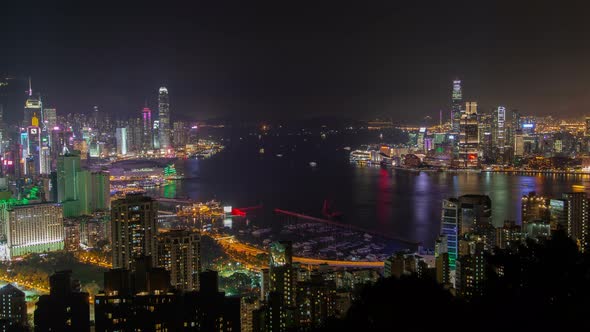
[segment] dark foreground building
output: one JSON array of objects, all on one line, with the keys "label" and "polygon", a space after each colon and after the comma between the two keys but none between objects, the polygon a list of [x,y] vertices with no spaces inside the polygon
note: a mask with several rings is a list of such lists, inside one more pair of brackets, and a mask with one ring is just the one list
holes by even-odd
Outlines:
[{"label": "dark foreground building", "polygon": [[71,278],[72,271],[71,270],[57,272],[50,277],[50,294],[40,296],[36,306],[34,317],[35,329],[36,332],[54,331],[73,332],[79,332],[90,331],[89,294],[80,291],[80,285],[78,281]]}]

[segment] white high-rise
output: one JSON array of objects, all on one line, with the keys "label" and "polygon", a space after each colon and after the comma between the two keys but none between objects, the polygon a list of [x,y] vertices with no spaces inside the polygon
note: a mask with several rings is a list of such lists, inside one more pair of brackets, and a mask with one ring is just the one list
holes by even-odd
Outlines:
[{"label": "white high-rise", "polygon": [[117,153],[119,155],[126,155],[128,151],[128,145],[127,140],[128,136],[127,134],[127,130],[126,126],[121,128],[116,128],[116,133]]}]

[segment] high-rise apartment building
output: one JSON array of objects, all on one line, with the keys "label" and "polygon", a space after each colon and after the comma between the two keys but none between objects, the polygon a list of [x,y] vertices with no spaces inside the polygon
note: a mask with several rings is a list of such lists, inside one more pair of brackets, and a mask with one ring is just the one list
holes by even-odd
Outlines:
[{"label": "high-rise apartment building", "polygon": [[74,332],[81,332],[90,331],[90,319],[89,294],[80,291],[80,282],[71,279],[72,271],[58,271],[50,277],[50,293],[39,297],[34,315],[35,331],[51,331]]},{"label": "high-rise apartment building", "polygon": [[57,118],[56,109],[54,108],[46,108],[42,111],[44,112],[43,117],[44,124],[45,128],[47,128],[48,131],[51,130],[57,126]]},{"label": "high-rise apartment building", "polygon": [[113,263],[113,268],[121,268],[130,269],[133,261],[143,256],[150,256],[155,257],[157,252],[157,229],[156,222],[158,207],[157,201],[147,196],[136,194],[132,195],[128,195],[124,198],[113,201],[111,207],[111,227]]},{"label": "high-rise apartment building", "polygon": [[201,268],[200,249],[200,233],[183,230],[173,230],[159,235],[158,244],[158,266],[170,271],[171,283],[174,288],[181,290],[198,290],[199,281],[198,278]]},{"label": "high-rise apartment building", "polygon": [[3,331],[25,331],[28,324],[27,317],[27,308],[25,298],[25,293],[11,284],[8,284],[1,288],[0,289],[0,328]]},{"label": "high-rise apartment building", "polygon": [[567,232],[569,237],[576,242],[579,248],[583,253],[590,249],[589,244],[589,222],[590,222],[588,213],[589,203],[586,193],[582,192],[575,192],[571,193],[565,193],[561,196],[567,203]]}]

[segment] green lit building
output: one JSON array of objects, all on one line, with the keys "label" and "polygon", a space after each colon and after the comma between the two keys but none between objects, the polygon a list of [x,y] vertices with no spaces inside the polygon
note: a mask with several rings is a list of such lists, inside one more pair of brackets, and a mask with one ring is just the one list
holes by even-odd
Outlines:
[{"label": "green lit building", "polygon": [[74,217],[82,215],[88,215],[99,210],[108,210],[110,205],[110,186],[108,173],[100,172],[91,172],[86,170],[82,170],[80,164],[80,154],[68,154],[59,156],[57,164],[57,172],[58,202],[63,205],[64,217]]}]

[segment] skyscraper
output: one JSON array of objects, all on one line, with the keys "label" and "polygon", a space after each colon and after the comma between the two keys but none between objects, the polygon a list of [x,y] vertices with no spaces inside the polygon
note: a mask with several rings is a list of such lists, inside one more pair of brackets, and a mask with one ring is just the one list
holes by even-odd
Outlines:
[{"label": "skyscraper", "polygon": [[151,115],[151,111],[147,106],[142,109],[142,149],[145,151],[153,149],[153,127]]},{"label": "skyscraper", "polygon": [[159,129],[160,137],[159,135],[160,147],[162,149],[168,149],[171,147],[170,140],[170,134],[171,136],[170,127],[170,111],[169,98],[168,91],[166,87],[160,87],[159,90],[158,100],[159,122]]},{"label": "skyscraper", "polygon": [[57,126],[57,118],[56,109],[54,108],[47,108],[43,109],[43,113],[44,112],[43,116],[45,127],[48,131],[51,130]]},{"label": "skyscraper", "polygon": [[41,123],[44,121],[43,116],[43,111],[41,99],[42,98],[33,96],[31,81],[29,77],[29,85],[28,96],[25,102],[23,122],[24,125],[27,126],[31,124],[33,116],[35,115],[39,118]]},{"label": "skyscraper", "polygon": [[22,154],[24,161],[24,174],[29,176],[40,174],[41,168],[40,160],[41,140],[41,130],[39,126],[39,120],[35,113],[31,117],[31,123],[26,127],[26,131],[21,133],[21,143],[23,151]]},{"label": "skyscraper", "polygon": [[189,127],[186,122],[176,121],[173,125],[173,144],[175,148],[184,148],[188,142]]},{"label": "skyscraper", "polygon": [[449,268],[451,271],[455,270],[455,263],[458,256],[458,243],[460,223],[459,218],[459,201],[455,198],[451,198],[449,199],[443,200],[442,206],[441,227],[441,232],[442,238],[446,240],[446,244],[441,244],[446,250],[448,254]]},{"label": "skyscraper", "polygon": [[80,160],[80,156],[77,154],[66,154],[58,157],[57,164],[57,188],[58,202],[63,205],[64,217],[77,216],[81,214],[80,197],[77,174],[81,171]]},{"label": "skyscraper", "polygon": [[462,95],[461,80],[453,80],[452,100],[451,119],[452,131],[455,133],[459,133],[460,128],[459,125],[461,119],[462,111]]},{"label": "skyscraper", "polygon": [[127,155],[128,151],[128,136],[127,127],[124,127],[120,128],[116,128],[116,136],[117,150],[117,154],[123,156]]},{"label": "skyscraper", "polygon": [[477,102],[467,102],[465,112],[461,115],[460,124],[459,149],[459,164],[456,166],[470,168],[477,167],[479,162],[478,160],[479,154],[479,138],[477,112]]},{"label": "skyscraper", "polygon": [[499,106],[493,111],[492,133],[492,137],[493,143],[495,147],[497,159],[501,162],[503,162],[504,153],[504,149],[506,144],[506,124],[505,126],[506,118],[506,110],[504,106]]},{"label": "skyscraper", "polygon": [[158,247],[158,266],[170,271],[171,281],[172,286],[180,290],[198,290],[199,281],[198,278],[200,271],[201,260],[200,257],[200,237],[199,233],[182,230],[172,230],[172,231],[164,233],[159,236]]},{"label": "skyscraper", "polygon": [[143,256],[155,256],[157,252],[157,233],[156,220],[158,208],[158,202],[149,197],[138,194],[133,194],[112,202],[111,215],[111,225],[113,264],[113,268],[121,268],[130,269],[133,261]]}]

